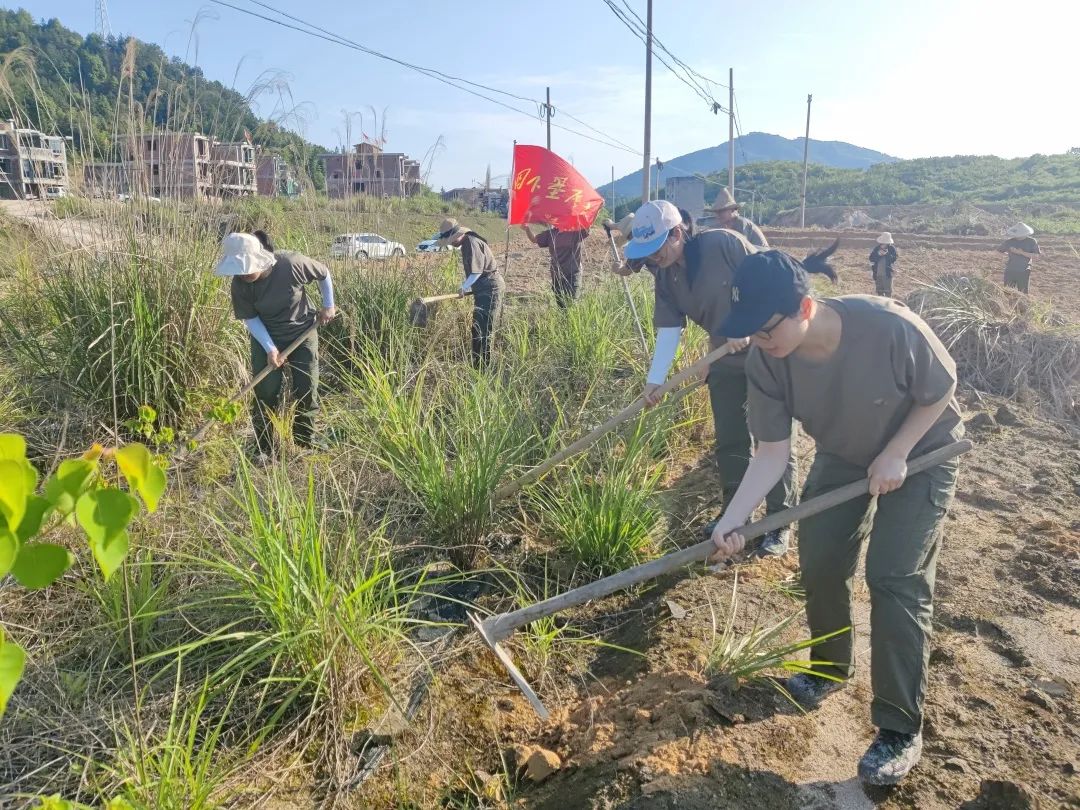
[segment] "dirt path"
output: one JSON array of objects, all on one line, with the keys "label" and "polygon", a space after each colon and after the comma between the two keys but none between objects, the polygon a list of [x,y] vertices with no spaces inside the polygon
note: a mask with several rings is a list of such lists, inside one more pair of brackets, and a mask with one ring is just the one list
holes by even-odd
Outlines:
[{"label": "dirt path", "polygon": [[0,213],[28,225],[47,238],[57,240],[74,249],[91,248],[98,245],[107,243],[111,237],[103,231],[103,226],[99,223],[74,217],[59,219],[53,215],[51,203],[32,200],[0,200]]}]

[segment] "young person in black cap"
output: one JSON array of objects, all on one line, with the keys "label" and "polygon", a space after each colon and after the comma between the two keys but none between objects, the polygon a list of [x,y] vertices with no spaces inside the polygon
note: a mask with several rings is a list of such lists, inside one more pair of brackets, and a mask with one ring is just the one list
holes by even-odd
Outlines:
[{"label": "young person in black cap", "polygon": [[[808,273],[836,276],[827,259],[837,244],[800,262],[776,249],[751,255],[739,265],[731,290],[731,309],[720,330],[726,337],[750,337],[751,347],[746,365],[749,425],[759,444],[742,482],[712,534],[720,558],[739,552],[745,543],[737,531],[784,473],[790,449],[792,419],[797,419],[817,444],[816,456],[801,497],[806,499],[869,475],[870,493],[800,522],[799,554],[810,635],[819,637],[851,627],[852,584],[862,543],[869,536],[865,570],[871,598],[871,719],[880,731],[858,765],[861,779],[871,785],[897,784],[920,759],[936,563],[944,519],[955,489],[958,463],[954,460],[907,478],[907,459],[947,445],[964,435],[956,397],[956,363],[926,323],[900,303],[879,297],[853,295],[819,300],[811,295]],[[789,693],[810,708],[853,675],[853,633],[844,631],[812,649],[815,675],[798,674],[786,682]]]}]

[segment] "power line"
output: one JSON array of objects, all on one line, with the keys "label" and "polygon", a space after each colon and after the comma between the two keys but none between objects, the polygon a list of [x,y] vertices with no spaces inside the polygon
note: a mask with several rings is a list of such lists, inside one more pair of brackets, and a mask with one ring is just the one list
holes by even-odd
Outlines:
[{"label": "power line", "polygon": [[[692,68],[687,64],[676,56],[664,43],[660,41],[654,30],[653,35],[654,44],[666,53],[679,65],[690,74],[708,83],[716,85],[727,90],[729,86],[705,76]],[[622,0],[623,4],[635,19],[639,25],[639,30],[645,31],[645,23],[629,4],[628,0]]]},{"label": "power line", "polygon": [[[539,118],[543,102],[442,72],[435,69],[413,64],[365,46],[287,13],[259,0],[248,0],[252,3],[300,25],[293,24],[223,0],[211,0],[211,2],[280,26],[329,42],[341,45],[412,70],[519,114],[534,118],[532,114],[471,88],[477,88],[537,105]],[[567,115],[603,137],[597,138],[569,127],[553,123],[552,126],[607,147],[630,152],[637,155],[641,153],[600,130],[563,111]]]}]

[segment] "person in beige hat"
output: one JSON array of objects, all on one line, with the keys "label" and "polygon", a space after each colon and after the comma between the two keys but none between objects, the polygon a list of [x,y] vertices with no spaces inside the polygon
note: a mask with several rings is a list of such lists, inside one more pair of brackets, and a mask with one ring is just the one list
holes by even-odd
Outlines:
[{"label": "person in beige hat", "polygon": [[765,248],[769,247],[767,240],[758,226],[747,218],[739,214],[739,206],[727,188],[721,188],[713,206],[716,217],[716,226],[737,232],[743,235],[749,242],[757,247]]},{"label": "person in beige hat", "polygon": [[479,368],[487,365],[490,361],[492,333],[500,317],[505,293],[505,280],[500,272],[493,252],[485,239],[475,232],[460,224],[453,218],[443,220],[435,237],[441,247],[449,245],[460,249],[465,278],[459,290],[459,296],[473,295],[474,304],[471,331],[471,349],[473,365]]},{"label": "person in beige hat", "polygon": [[1008,253],[1008,258],[1004,274],[1004,286],[1012,287],[1024,293],[1028,293],[1031,260],[1042,254],[1037,241],[1033,236],[1035,231],[1025,223],[1020,222],[1006,230],[1006,240],[996,248],[998,252]]},{"label": "person in beige hat", "polygon": [[875,282],[876,295],[887,297],[892,297],[892,286],[893,268],[898,256],[891,233],[885,231],[877,238],[875,246],[870,253],[869,260],[871,267],[872,276]]},{"label": "person in beige hat", "polygon": [[[243,322],[249,333],[252,371],[256,375],[269,364],[275,369],[255,387],[252,414],[257,460],[264,463],[274,455],[273,427],[267,413],[280,407],[285,381],[281,368],[286,362],[279,352],[316,324],[325,325],[336,316],[332,281],[329,270],[325,265],[301,254],[288,251],[275,251],[269,236],[263,230],[252,233],[230,233],[222,240],[222,255],[214,270],[216,275],[231,278],[231,298],[234,316]],[[319,354],[317,332],[313,332],[288,357],[291,397],[298,405],[292,433],[295,443],[306,448],[317,448],[314,428],[319,406],[318,393]],[[320,287],[322,307],[318,309],[310,303],[304,288],[313,281]]]}]

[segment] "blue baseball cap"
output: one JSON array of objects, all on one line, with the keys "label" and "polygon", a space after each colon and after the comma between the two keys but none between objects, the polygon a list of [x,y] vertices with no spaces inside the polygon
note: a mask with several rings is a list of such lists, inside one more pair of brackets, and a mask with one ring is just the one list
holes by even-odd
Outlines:
[{"label": "blue baseball cap", "polygon": [[791,315],[797,312],[803,299],[810,291],[809,277],[801,262],[780,250],[769,250],[747,256],[737,267],[731,290],[731,310],[719,328],[720,333],[726,338],[741,338],[757,333],[775,314]]},{"label": "blue baseball cap", "polygon": [[645,203],[634,214],[630,240],[624,248],[625,257],[630,260],[643,259],[658,251],[663,245],[671,229],[683,222],[677,207],[665,200],[657,200]]}]

